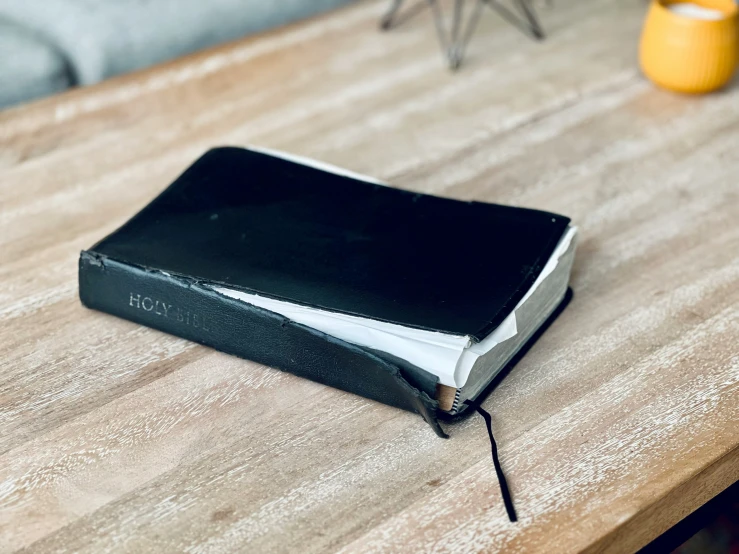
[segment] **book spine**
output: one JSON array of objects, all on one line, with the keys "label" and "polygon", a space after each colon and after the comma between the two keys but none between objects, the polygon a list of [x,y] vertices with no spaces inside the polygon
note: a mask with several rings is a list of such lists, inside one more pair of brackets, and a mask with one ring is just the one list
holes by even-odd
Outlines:
[{"label": "book spine", "polygon": [[420,414],[432,427],[439,436],[446,436],[440,426],[437,417],[438,403],[424,391],[411,384],[400,367],[374,353],[294,322],[280,315],[219,294],[202,282],[124,263],[90,251],[82,251],[79,262],[79,292],[82,303],[86,306],[214,348],[220,351],[276,368],[343,390]]}]

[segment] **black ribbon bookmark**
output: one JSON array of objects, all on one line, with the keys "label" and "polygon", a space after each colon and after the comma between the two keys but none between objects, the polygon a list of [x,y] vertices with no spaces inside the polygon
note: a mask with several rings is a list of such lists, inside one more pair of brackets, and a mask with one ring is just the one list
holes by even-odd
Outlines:
[{"label": "black ribbon bookmark", "polygon": [[517,517],[508,485],[499,460],[497,447],[492,430],[492,419],[490,414],[481,407],[470,402],[466,401],[473,408],[482,416],[485,421],[491,445],[492,457],[495,470],[500,486],[502,498],[510,521],[517,522]]}]

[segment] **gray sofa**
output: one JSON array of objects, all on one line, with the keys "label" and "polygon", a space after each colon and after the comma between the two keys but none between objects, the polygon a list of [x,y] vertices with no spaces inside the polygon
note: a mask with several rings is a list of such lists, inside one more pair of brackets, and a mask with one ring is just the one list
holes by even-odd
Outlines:
[{"label": "gray sofa", "polygon": [[316,14],[334,8],[352,0],[0,0],[0,108],[58,92],[71,86],[92,84],[111,76],[147,66],[219,43]]}]

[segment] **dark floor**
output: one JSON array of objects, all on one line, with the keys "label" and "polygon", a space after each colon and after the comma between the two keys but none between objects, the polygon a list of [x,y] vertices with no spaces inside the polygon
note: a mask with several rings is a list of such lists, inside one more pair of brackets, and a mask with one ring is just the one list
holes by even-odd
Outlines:
[{"label": "dark floor", "polygon": [[664,553],[683,554],[739,554],[739,483],[736,483],[698,510],[686,518],[669,531],[641,550],[639,554],[660,554]]}]

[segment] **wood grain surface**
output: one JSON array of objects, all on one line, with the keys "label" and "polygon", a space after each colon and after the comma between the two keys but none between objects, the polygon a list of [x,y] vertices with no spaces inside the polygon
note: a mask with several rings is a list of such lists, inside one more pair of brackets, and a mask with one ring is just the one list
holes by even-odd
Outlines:
[{"label": "wood grain surface", "polygon": [[[461,72],[452,75],[443,66],[428,12],[386,35],[376,31],[385,1],[363,1],[326,16],[0,114],[0,552],[302,552],[634,552],[739,478],[739,91],[736,85],[706,97],[678,96],[654,89],[637,71],[636,52],[644,2],[559,0],[541,15],[550,37],[543,43],[531,42],[490,12],[485,15]],[[83,308],[77,297],[77,254],[124,222],[210,146],[248,143],[287,150],[379,177],[411,190],[546,209],[569,215],[581,227],[571,305],[486,401],[521,521],[509,524],[499,495],[483,420],[476,416],[446,427],[452,438],[440,440],[419,417]]]}]

